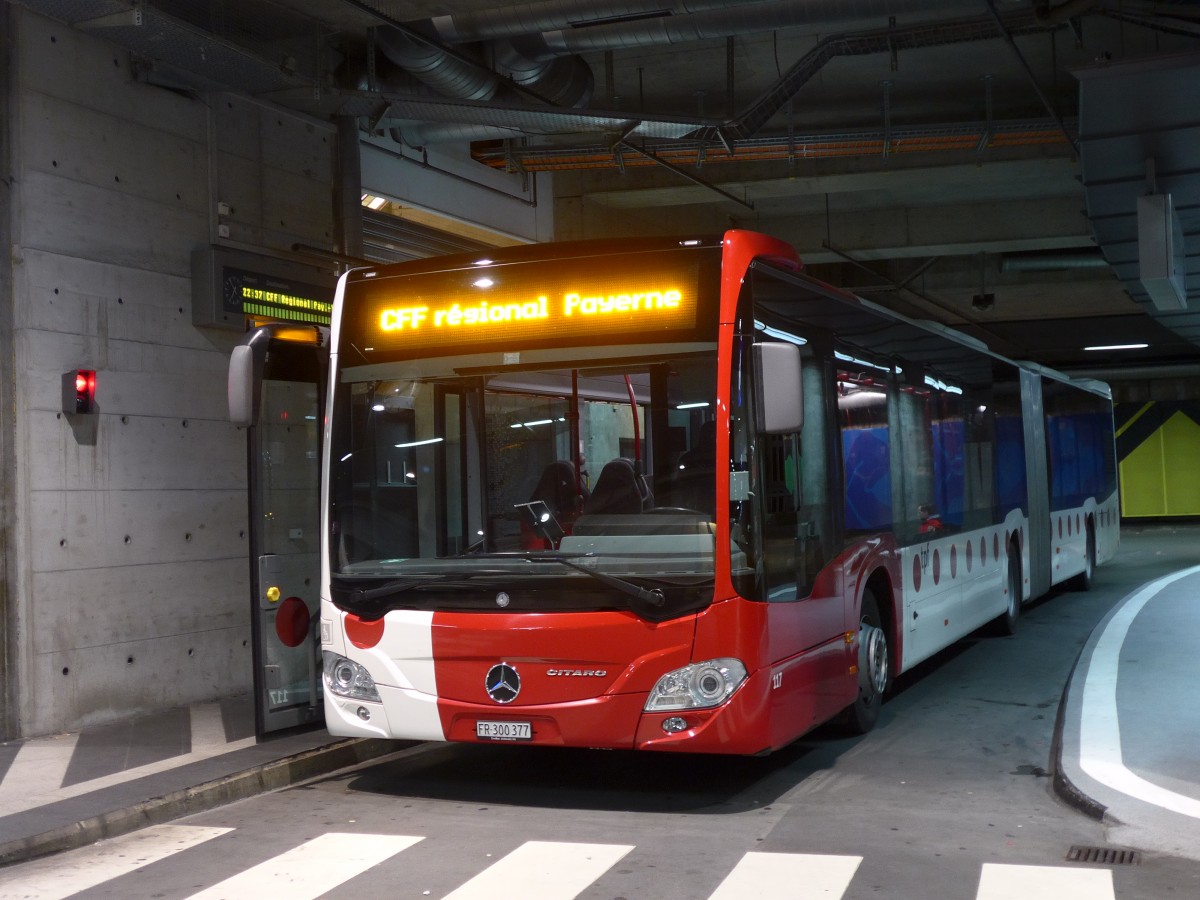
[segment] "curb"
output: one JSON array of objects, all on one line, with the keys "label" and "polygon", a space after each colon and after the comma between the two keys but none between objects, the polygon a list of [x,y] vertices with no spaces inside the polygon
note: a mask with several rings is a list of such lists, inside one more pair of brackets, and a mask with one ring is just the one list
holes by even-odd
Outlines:
[{"label": "curb", "polygon": [[1063,733],[1070,692],[1083,650],[1081,649],[1063,690],[1056,718],[1051,747],[1050,760],[1053,773],[1052,783],[1055,794],[1066,804],[1092,819],[1099,821],[1105,821],[1107,807],[1087,795],[1076,786],[1065,773],[1063,762]]},{"label": "curb", "polygon": [[38,834],[0,844],[0,867],[87,845],[103,839],[116,837],[142,828],[211,809],[249,797],[291,786],[306,780],[388,755],[400,749],[395,741],[361,738],[352,738],[298,753],[194,786],[174,791]]}]

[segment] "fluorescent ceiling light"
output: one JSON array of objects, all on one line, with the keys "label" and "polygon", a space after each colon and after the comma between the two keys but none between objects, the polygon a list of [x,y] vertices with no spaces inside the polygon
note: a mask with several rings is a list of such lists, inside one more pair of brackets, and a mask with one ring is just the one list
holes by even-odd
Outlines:
[{"label": "fluorescent ceiling light", "polygon": [[1084,351],[1106,351],[1125,350],[1144,349],[1148,347],[1148,343],[1133,343],[1129,344],[1103,345],[1089,346],[1083,348]]},{"label": "fluorescent ceiling light", "polygon": [[409,448],[437,443],[443,441],[443,437],[436,437],[427,439],[393,445],[397,448]]}]

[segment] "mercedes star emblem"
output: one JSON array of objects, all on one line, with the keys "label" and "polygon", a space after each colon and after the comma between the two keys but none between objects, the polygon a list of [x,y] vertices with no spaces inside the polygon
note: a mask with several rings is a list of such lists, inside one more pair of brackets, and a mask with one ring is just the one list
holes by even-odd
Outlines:
[{"label": "mercedes star emblem", "polygon": [[485,678],[485,688],[489,696],[497,703],[504,704],[512,702],[520,692],[520,678],[515,668],[507,663],[500,663],[489,669]]}]

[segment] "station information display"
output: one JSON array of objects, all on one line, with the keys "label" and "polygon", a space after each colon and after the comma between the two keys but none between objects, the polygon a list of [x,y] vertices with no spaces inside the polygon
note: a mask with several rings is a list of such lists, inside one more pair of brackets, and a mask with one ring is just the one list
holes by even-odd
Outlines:
[{"label": "station information display", "polygon": [[247,318],[265,321],[328,325],[331,319],[337,274],[331,265],[321,265],[298,259],[287,259],[217,246],[197,248],[192,258],[193,323],[198,326],[245,331]]}]

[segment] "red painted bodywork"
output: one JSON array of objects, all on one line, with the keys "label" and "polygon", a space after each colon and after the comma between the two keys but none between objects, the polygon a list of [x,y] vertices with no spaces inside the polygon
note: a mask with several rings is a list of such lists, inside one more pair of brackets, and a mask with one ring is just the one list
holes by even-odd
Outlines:
[{"label": "red painted bodywork", "polygon": [[[880,537],[850,547],[824,568],[809,599],[769,604],[745,600],[732,587],[729,553],[716,552],[714,602],[702,612],[664,623],[649,623],[628,612],[540,613],[436,613],[433,617],[432,646],[440,716],[447,739],[474,742],[476,720],[530,721],[535,744],[748,754],[780,748],[845,708],[856,698],[858,602],[869,574],[883,567],[897,594],[900,581],[895,547]],[[728,232],[724,237],[718,354],[717,459],[729,458],[731,353],[736,305],[749,264],[758,257],[799,270],[801,263],[789,245],[752,232]],[[747,666],[748,678],[726,703],[711,710],[643,713],[646,697],[661,675],[692,662],[735,656]],[[521,677],[521,692],[511,704],[498,704],[485,693],[485,675],[499,661],[513,665]],[[729,509],[729,479],[717,478],[716,509]],[[729,521],[718,515],[715,547],[730,547]],[[687,728],[672,735],[663,731],[664,719],[682,716]],[[376,637],[366,627],[348,636],[358,646]],[[893,660],[899,659],[898,635],[892,634]],[[592,674],[551,675],[556,668]]]}]

